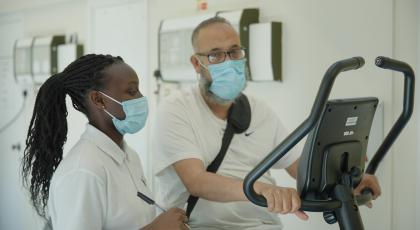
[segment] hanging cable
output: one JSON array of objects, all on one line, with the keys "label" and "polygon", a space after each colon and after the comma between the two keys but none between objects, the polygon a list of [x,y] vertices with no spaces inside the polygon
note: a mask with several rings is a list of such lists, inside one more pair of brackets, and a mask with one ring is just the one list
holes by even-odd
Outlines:
[{"label": "hanging cable", "polygon": [[160,95],[161,91],[162,77],[161,73],[159,69],[158,69],[154,71],[154,76],[156,80],[156,90],[154,92],[155,96],[156,94],[157,99],[157,103],[159,104],[161,93]]},{"label": "hanging cable", "polygon": [[25,89],[23,92],[23,101],[21,106],[19,110],[15,116],[8,122],[2,127],[0,129],[0,133],[2,133],[4,131],[10,126],[17,120],[24,109],[25,107],[26,102],[27,92]]}]

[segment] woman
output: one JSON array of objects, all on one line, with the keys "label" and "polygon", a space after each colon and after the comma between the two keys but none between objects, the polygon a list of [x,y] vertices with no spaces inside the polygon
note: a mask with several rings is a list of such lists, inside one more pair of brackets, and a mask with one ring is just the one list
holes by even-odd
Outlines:
[{"label": "woman", "polygon": [[[41,87],[37,95],[33,115],[29,127],[23,161],[23,176],[25,184],[29,189],[33,204],[39,215],[50,219],[54,229],[166,229],[187,229],[184,223],[187,219],[183,210],[173,208],[155,218],[155,208],[137,196],[138,192],[150,197],[150,192],[146,185],[138,155],[123,141],[124,134],[138,132],[144,127],[148,113],[147,99],[139,92],[139,80],[134,70],[119,57],[91,54],[83,56],[66,67],[64,71],[49,78]],[[67,120],[66,95],[70,96],[75,109],[85,114],[88,120],[85,131],[78,142],[63,159],[63,146],[66,140],[67,130]]]}]

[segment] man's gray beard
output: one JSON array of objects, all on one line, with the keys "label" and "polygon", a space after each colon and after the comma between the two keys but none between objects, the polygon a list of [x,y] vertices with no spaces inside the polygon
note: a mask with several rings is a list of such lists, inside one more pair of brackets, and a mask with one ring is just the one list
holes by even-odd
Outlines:
[{"label": "man's gray beard", "polygon": [[[233,102],[236,98],[232,100],[227,100],[220,97],[215,94],[209,90],[211,83],[210,76],[206,75],[208,73],[202,68],[201,67],[201,72],[199,78],[199,87],[201,92],[204,96],[210,103],[224,106],[229,104]],[[247,67],[246,70],[246,77],[248,77],[249,73]],[[246,88],[247,83],[246,81],[244,89]],[[236,97],[238,97],[242,94],[240,94]]]},{"label": "man's gray beard", "polygon": [[210,84],[211,86],[211,82],[209,79],[202,75],[204,73],[201,73],[199,77],[199,87],[202,94],[205,98],[206,100],[212,104],[223,105],[227,105],[233,101],[227,100],[226,100],[216,95],[209,90]]}]

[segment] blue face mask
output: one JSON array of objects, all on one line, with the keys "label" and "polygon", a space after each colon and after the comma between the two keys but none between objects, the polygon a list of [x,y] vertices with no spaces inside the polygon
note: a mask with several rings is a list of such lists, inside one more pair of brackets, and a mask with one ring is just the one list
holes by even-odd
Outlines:
[{"label": "blue face mask", "polygon": [[148,113],[148,107],[147,98],[143,97],[120,102],[111,97],[104,93],[99,91],[100,93],[109,98],[115,102],[122,105],[125,116],[125,120],[120,120],[104,109],[107,114],[112,117],[113,124],[119,132],[123,135],[126,133],[133,134],[141,130],[145,125],[147,119]]},{"label": "blue face mask", "polygon": [[227,101],[233,101],[241,92],[245,87],[246,83],[245,70],[245,65],[246,59],[239,60],[228,60],[221,63],[208,65],[207,68],[211,76],[212,80],[209,90],[216,95],[221,98]]}]

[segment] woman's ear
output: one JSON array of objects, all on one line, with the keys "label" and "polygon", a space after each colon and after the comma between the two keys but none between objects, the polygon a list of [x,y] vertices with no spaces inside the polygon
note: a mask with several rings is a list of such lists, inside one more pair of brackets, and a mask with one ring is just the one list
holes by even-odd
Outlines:
[{"label": "woman's ear", "polygon": [[98,92],[100,91],[91,90],[93,91],[89,92],[89,97],[88,97],[90,101],[97,109],[101,109],[105,108],[105,106],[103,98],[101,93]]},{"label": "woman's ear", "polygon": [[201,71],[201,67],[199,61],[197,60],[197,56],[193,55],[190,58],[190,62],[191,62],[197,74],[198,72],[198,75]]}]

